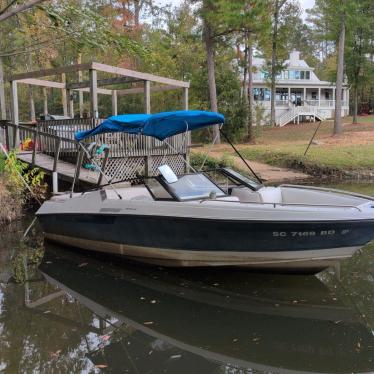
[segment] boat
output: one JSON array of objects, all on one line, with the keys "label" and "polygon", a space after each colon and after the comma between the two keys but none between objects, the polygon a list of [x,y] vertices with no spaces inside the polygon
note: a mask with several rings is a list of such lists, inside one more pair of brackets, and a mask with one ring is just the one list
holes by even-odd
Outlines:
[{"label": "boat", "polygon": [[[342,300],[333,285],[321,281],[318,277],[301,275],[253,274],[242,269],[223,269],[211,268],[202,273],[199,269],[170,269],[144,266],[127,262],[120,266],[116,263],[103,265],[100,257],[73,253],[59,245],[48,244],[39,270],[46,280],[57,289],[44,288],[50,292],[61,297],[61,304],[54,308],[47,304],[50,312],[44,316],[55,321],[61,315],[75,320],[81,304],[93,313],[92,317],[84,310],[86,324],[93,320],[104,329],[97,333],[109,338],[104,346],[91,351],[86,356],[96,364],[105,362],[110,372],[118,372],[127,369],[132,373],[160,372],[179,373],[203,373],[230,372],[293,373],[366,373],[373,372],[374,339],[371,326],[358,312],[352,300]],[[41,304],[50,302],[52,296],[43,294],[31,305],[36,305],[41,314],[46,308]],[[70,353],[71,349],[60,353],[62,358]]]},{"label": "boat", "polygon": [[[48,240],[88,250],[123,256],[133,260],[167,266],[195,267],[208,266],[241,266],[263,270],[304,272],[315,273],[331,266],[337,266],[341,260],[349,258],[358,250],[374,238],[374,198],[349,192],[309,186],[284,185],[276,186],[265,186],[255,172],[253,178],[228,168],[206,171],[196,170],[177,176],[167,164],[159,167],[160,174],[154,177],[144,177],[139,184],[117,188],[112,184],[82,193],[70,193],[54,196],[43,204],[36,214]],[[112,116],[93,129],[74,134],[84,149],[83,140],[99,134],[119,131],[153,137],[166,143],[170,136],[217,124],[224,125],[224,116],[218,113],[199,111],[179,111],[145,115],[128,115]]]}]

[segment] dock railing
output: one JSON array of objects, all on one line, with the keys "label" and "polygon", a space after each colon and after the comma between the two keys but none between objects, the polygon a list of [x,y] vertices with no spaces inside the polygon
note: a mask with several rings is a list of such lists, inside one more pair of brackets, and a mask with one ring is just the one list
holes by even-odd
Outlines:
[{"label": "dock railing", "polygon": [[[157,174],[157,168],[163,163],[168,163],[177,174],[186,172],[185,163],[180,157],[186,158],[188,153],[188,144],[185,134],[176,135],[168,139],[170,146],[154,138],[124,133],[114,133],[110,134],[103,134],[87,139],[87,143],[95,141],[99,147],[105,143],[109,148],[109,158],[104,162],[105,154],[98,156],[99,165],[106,165],[106,173],[110,179],[114,177],[113,181],[132,179],[140,174],[148,176]],[[0,121],[1,126],[5,129],[7,149],[12,149],[12,142],[15,132],[18,131],[20,142],[19,147],[23,152],[27,151],[32,152],[32,164],[37,165],[36,159],[38,154],[42,153],[54,158],[54,171],[56,171],[59,160],[65,161],[76,164],[79,152],[79,144],[74,137],[75,132],[88,130],[93,128],[103,121],[102,119],[65,119],[61,120],[41,121],[35,124],[23,123],[16,125],[8,121]],[[32,145],[29,149],[22,148],[28,138]],[[87,164],[87,160],[83,160],[83,165]]]}]

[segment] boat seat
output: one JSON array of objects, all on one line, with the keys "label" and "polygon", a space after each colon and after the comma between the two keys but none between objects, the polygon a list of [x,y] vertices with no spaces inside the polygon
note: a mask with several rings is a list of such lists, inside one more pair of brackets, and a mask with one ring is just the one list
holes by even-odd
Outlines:
[{"label": "boat seat", "polygon": [[263,187],[257,191],[260,195],[263,203],[283,203],[282,193],[281,188],[277,187]]},{"label": "boat seat", "polygon": [[262,203],[262,199],[260,194],[256,191],[253,191],[248,188],[244,187],[236,187],[232,189],[231,196],[236,197],[238,198],[240,202],[244,202],[245,203],[249,202],[258,203]]}]

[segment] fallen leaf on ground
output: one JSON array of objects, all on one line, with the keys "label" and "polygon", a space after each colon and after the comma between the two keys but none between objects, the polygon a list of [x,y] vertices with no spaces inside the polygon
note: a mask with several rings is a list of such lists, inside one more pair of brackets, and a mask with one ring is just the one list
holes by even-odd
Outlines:
[{"label": "fallen leaf on ground", "polygon": [[54,358],[60,357],[59,356],[61,352],[61,350],[58,350],[54,352],[50,352],[50,356]]}]

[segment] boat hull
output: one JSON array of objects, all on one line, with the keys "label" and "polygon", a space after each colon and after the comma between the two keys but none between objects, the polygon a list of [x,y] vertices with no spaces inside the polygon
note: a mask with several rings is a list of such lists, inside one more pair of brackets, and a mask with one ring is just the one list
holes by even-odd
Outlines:
[{"label": "boat hull", "polygon": [[334,265],[341,260],[352,256],[354,252],[373,238],[374,220],[288,222],[280,221],[242,221],[172,217],[141,216],[126,214],[48,214],[38,216],[48,239],[64,244],[88,250],[124,256],[138,261],[167,266],[243,266],[264,269],[271,269],[312,272]]}]

